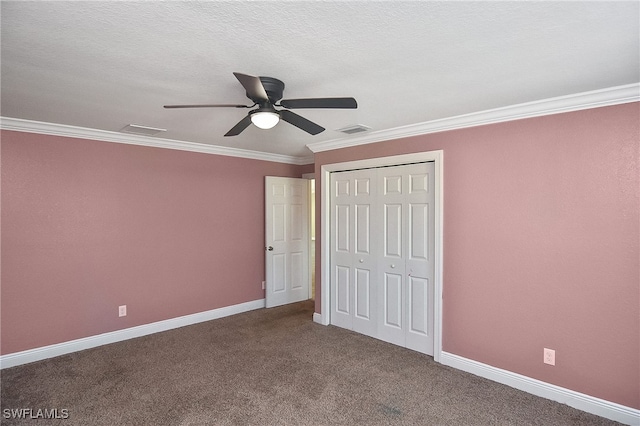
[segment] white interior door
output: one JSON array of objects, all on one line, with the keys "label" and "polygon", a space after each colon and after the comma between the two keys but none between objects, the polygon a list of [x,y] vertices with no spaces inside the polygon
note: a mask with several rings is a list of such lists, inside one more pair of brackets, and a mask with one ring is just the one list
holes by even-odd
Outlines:
[{"label": "white interior door", "polygon": [[267,308],[309,299],[310,290],[309,267],[308,203],[308,180],[295,178],[271,177],[265,177],[265,237],[266,271],[265,300]]},{"label": "white interior door", "polygon": [[331,256],[330,263],[331,277],[330,308],[331,323],[399,345],[433,355],[434,347],[434,272],[433,255],[435,243],[434,232],[434,163],[418,164],[332,173],[331,178]]}]

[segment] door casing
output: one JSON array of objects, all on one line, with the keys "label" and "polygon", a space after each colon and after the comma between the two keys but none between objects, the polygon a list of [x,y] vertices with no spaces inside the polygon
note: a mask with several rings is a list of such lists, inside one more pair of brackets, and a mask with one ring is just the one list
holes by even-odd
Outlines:
[{"label": "door casing", "polygon": [[330,324],[330,293],[331,289],[330,280],[331,275],[330,266],[330,201],[331,193],[329,185],[331,172],[378,167],[390,166],[432,161],[434,162],[435,188],[435,212],[434,223],[435,229],[434,276],[434,360],[439,363],[442,351],[442,282],[443,260],[443,150],[432,151],[336,163],[322,165],[320,173],[320,195],[321,199],[320,214],[321,231],[320,236],[321,245],[320,249],[321,287],[321,313],[314,313],[314,321],[324,325]]}]

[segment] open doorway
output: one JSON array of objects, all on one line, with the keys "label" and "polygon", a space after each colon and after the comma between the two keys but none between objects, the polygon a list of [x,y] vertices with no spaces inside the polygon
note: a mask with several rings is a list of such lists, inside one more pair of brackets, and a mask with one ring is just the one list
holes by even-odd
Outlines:
[{"label": "open doorway", "polygon": [[308,204],[309,208],[309,254],[310,286],[310,291],[309,298],[315,301],[315,243],[316,239],[315,230],[315,173],[309,173],[307,174],[303,174],[302,177],[309,180],[309,200]]}]

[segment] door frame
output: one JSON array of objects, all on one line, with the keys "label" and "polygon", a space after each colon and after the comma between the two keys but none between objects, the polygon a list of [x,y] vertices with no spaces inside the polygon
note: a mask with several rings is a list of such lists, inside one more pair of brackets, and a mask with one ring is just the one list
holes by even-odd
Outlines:
[{"label": "door frame", "polygon": [[330,231],[330,176],[333,172],[425,162],[434,162],[435,190],[435,211],[434,224],[435,228],[434,279],[435,298],[434,303],[434,361],[440,362],[442,351],[442,284],[443,262],[443,150],[406,154],[322,165],[320,173],[320,195],[321,199],[320,212],[320,242],[321,298],[321,314],[314,313],[314,321],[324,325],[330,325],[330,294],[331,288],[330,281],[330,254],[331,250]]}]

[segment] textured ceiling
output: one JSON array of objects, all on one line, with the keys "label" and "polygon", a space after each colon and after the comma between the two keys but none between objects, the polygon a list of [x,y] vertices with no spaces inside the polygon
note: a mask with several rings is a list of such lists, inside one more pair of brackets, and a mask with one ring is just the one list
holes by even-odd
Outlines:
[{"label": "textured ceiling", "polygon": [[[19,2],[1,1],[1,116],[112,131],[118,131],[129,123],[166,129],[163,138],[297,156],[310,155],[305,144],[348,137],[335,129],[359,123],[381,130],[531,101],[640,82],[640,2],[391,2]],[[164,110],[163,104],[194,103],[250,103],[232,72],[277,77],[286,83],[284,98],[355,96],[359,105],[358,110],[295,110],[300,114],[328,129],[314,137],[284,122],[267,131],[251,126],[236,138],[222,136],[247,113],[241,109],[218,109]]]}]

